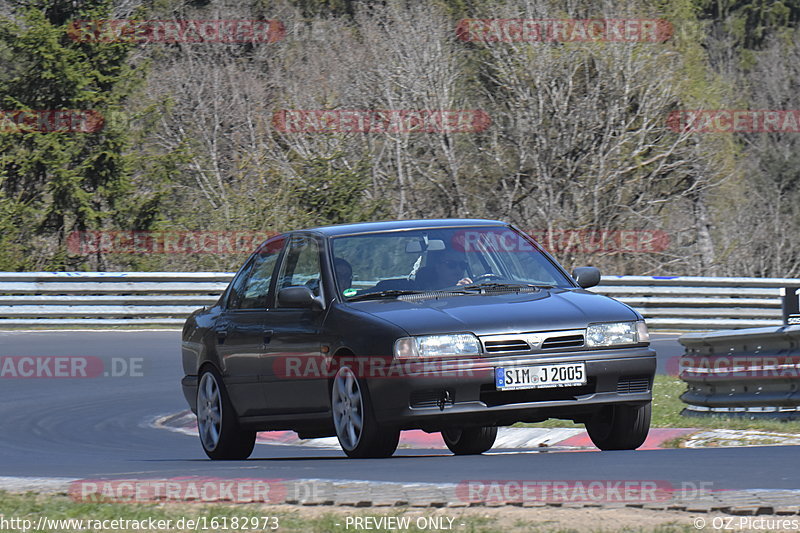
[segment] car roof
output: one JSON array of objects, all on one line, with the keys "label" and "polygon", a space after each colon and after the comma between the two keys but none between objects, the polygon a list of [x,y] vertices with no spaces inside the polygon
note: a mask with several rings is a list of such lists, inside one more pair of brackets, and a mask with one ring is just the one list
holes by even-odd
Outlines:
[{"label": "car roof", "polygon": [[478,219],[415,219],[411,220],[399,220],[345,224],[315,227],[297,231],[320,233],[328,237],[388,231],[436,228],[461,227],[488,226],[500,226],[505,227],[509,224],[500,220]]}]

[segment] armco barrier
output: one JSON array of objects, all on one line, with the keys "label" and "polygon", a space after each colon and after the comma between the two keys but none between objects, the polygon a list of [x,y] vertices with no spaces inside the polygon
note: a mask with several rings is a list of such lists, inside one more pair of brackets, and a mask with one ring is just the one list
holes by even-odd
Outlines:
[{"label": "armco barrier", "polygon": [[680,377],[687,385],[687,391],[682,394],[681,399],[687,405],[681,414],[690,416],[716,414],[791,419],[800,418],[800,326],[777,327],[684,334],[678,339],[686,350],[679,363]]},{"label": "armco barrier", "polygon": [[[189,273],[147,272],[30,272],[24,273],[0,273],[0,325],[155,325],[176,326],[182,324],[186,316],[196,308],[214,303],[232,277],[231,273],[205,272]],[[781,287],[800,287],[800,279],[621,276],[604,276],[600,285],[590,290],[619,299],[640,311],[645,317],[651,329],[721,329],[777,326],[782,323],[781,302]]]},{"label": "armco barrier", "polygon": [[800,279],[666,276],[603,276],[600,286],[590,290],[613,297],[637,309],[646,319],[650,329],[703,330],[749,328],[782,325],[782,287],[800,287]]},{"label": "armco barrier", "polygon": [[10,273],[0,273],[0,325],[82,325],[86,326],[129,325],[180,326],[191,312],[200,307],[214,304],[232,277],[231,273],[202,272],[196,273],[144,272],[44,272]]}]

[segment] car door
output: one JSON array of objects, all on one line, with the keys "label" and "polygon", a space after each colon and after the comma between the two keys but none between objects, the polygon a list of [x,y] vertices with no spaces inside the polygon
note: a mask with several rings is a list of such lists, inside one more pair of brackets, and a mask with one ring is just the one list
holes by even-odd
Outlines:
[{"label": "car door", "polygon": [[217,347],[231,399],[239,415],[249,416],[269,413],[269,406],[265,401],[263,390],[262,362],[272,335],[272,329],[268,322],[268,309],[273,300],[271,290],[274,274],[286,239],[281,236],[268,241],[255,252],[232,285],[228,298],[226,308],[221,314],[215,326],[216,331]]},{"label": "car door", "polygon": [[[319,412],[328,410],[328,374],[323,364],[321,332],[325,311],[318,309],[282,307],[276,298],[276,305],[269,310],[267,320],[273,331],[262,371],[265,378],[267,402],[286,413]],[[321,269],[321,240],[314,236],[301,234],[292,236],[283,257],[276,281],[275,294],[285,287],[306,286],[322,300],[324,296]]]}]

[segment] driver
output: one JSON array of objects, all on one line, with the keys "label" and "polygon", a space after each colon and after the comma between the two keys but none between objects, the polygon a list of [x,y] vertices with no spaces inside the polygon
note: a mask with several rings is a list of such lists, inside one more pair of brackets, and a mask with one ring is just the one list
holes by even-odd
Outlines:
[{"label": "driver", "polygon": [[471,278],[466,275],[467,262],[458,253],[451,251],[436,252],[435,256],[433,252],[429,256],[430,261],[427,263],[431,268],[430,278],[426,280],[426,284],[433,288],[439,288],[465,285],[473,282]]}]

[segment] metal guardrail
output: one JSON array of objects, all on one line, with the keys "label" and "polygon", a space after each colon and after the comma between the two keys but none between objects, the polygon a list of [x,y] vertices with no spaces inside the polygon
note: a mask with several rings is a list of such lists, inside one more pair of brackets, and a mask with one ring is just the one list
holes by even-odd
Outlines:
[{"label": "metal guardrail", "polygon": [[800,326],[777,327],[684,334],[678,339],[686,350],[679,363],[679,376],[687,385],[687,391],[681,395],[682,401],[688,405],[681,413],[688,416],[709,415],[718,415],[795,419],[800,418]]},{"label": "metal guardrail", "polygon": [[45,325],[114,326],[118,325],[181,326],[190,313],[200,307],[214,304],[232,277],[232,273],[205,272],[191,273],[147,272],[24,272],[0,273],[0,326]]},{"label": "metal guardrail", "polygon": [[786,278],[749,278],[666,276],[603,276],[600,286],[590,290],[613,297],[637,309],[645,318],[650,329],[707,330],[778,326],[783,324],[782,301],[782,287],[800,287],[800,279]]},{"label": "metal guardrail", "polygon": [[[0,325],[181,325],[188,314],[198,307],[213,304],[232,277],[232,273],[207,272],[187,273],[152,272],[0,272]],[[800,287],[800,279],[631,276],[604,276],[599,286],[591,291],[614,297],[641,311],[651,329],[695,329],[745,328],[782,325],[781,287]]]}]

